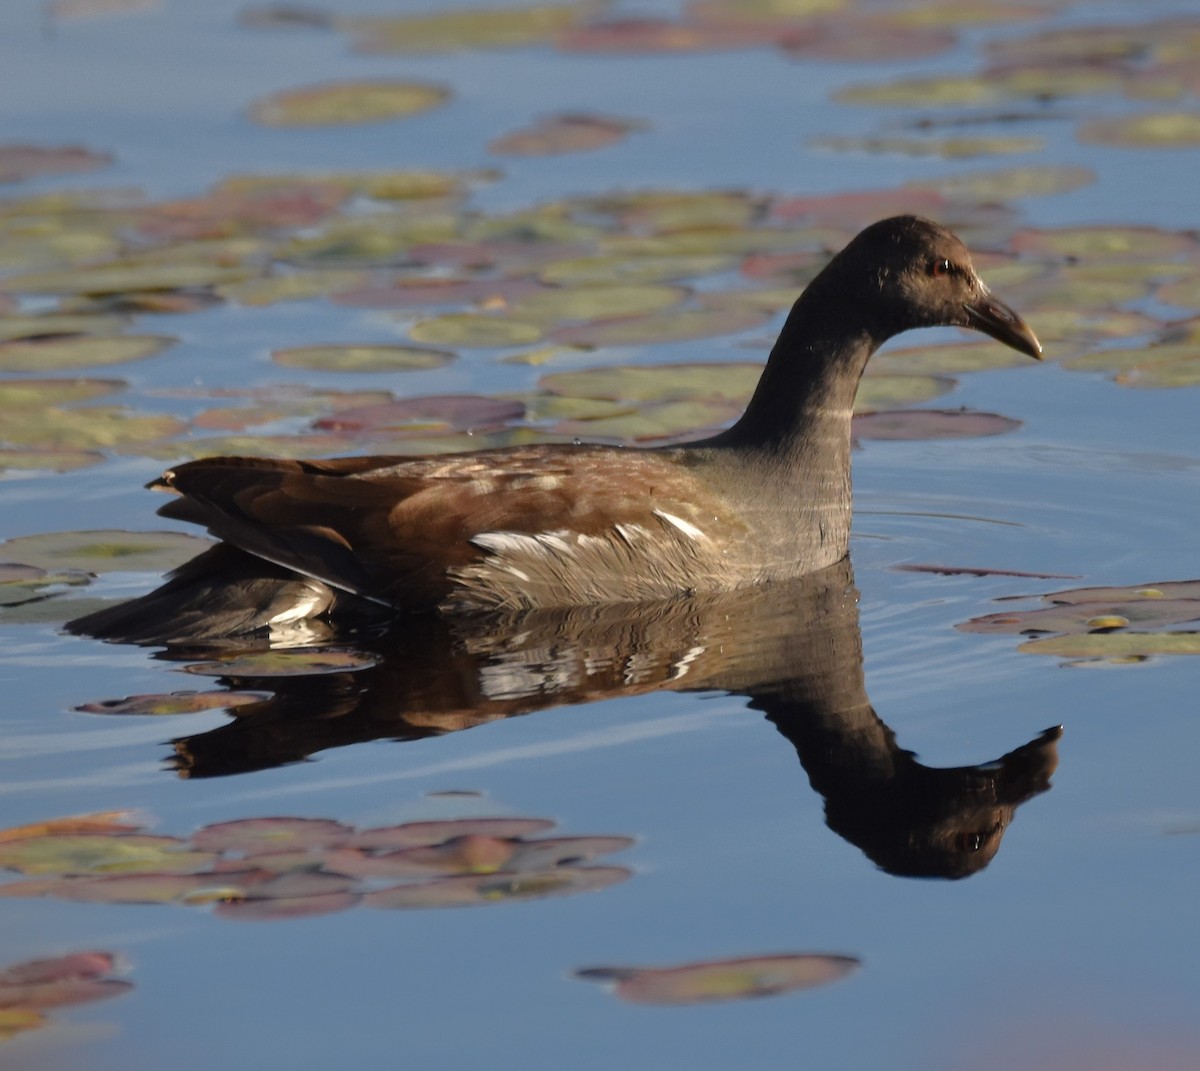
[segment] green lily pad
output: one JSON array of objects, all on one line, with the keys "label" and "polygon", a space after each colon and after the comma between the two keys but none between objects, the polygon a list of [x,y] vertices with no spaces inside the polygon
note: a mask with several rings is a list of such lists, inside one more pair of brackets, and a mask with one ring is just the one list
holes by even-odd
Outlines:
[{"label": "green lily pad", "polygon": [[274,94],[254,104],[250,111],[251,118],[259,124],[274,127],[305,127],[369,123],[396,119],[420,113],[445,103],[451,94],[445,87],[416,82],[378,80],[327,84],[293,89]]},{"label": "green lily pad", "polygon": [[1154,345],[1140,348],[1104,350],[1063,361],[1063,367],[1073,371],[1102,371],[1115,373],[1114,380],[1124,386],[1147,387],[1181,387],[1200,383],[1200,350],[1192,343]]},{"label": "green lily pad", "polygon": [[151,457],[165,461],[223,456],[269,456],[295,458],[313,458],[346,452],[355,448],[355,444],[340,436],[315,434],[301,435],[289,434],[269,435],[230,435],[177,440],[170,443],[117,448],[117,453],[133,453],[141,457]]},{"label": "green lily pad", "polygon": [[127,383],[121,379],[49,378],[45,379],[16,379],[0,381],[0,409],[36,407],[89,400],[122,390],[127,387]]},{"label": "green lily pad", "polygon": [[112,834],[97,833],[93,834],[68,834],[28,837],[0,843],[0,866],[26,874],[164,873],[190,874],[210,866],[217,856],[210,853],[187,850],[187,843],[173,837],[120,833]]},{"label": "green lily pad", "polygon": [[1083,268],[1098,260],[1123,262],[1167,257],[1195,251],[1195,239],[1186,234],[1150,227],[1102,225],[1098,226],[1057,228],[1052,230],[1027,229],[1016,232],[1010,240],[1011,247],[1019,253],[1062,258],[1080,262]]},{"label": "green lily pad", "polygon": [[58,313],[47,313],[36,315],[10,314],[0,316],[0,341],[35,339],[44,336],[91,335],[119,334],[127,325],[128,321],[125,317],[98,313],[70,315]]},{"label": "green lily pad", "polygon": [[238,282],[223,284],[217,288],[217,293],[227,301],[250,307],[262,307],[288,301],[305,301],[346,291],[366,285],[368,277],[365,273],[347,269],[326,269],[245,279]]},{"label": "green lily pad", "polygon": [[649,284],[635,285],[576,285],[541,289],[516,300],[508,311],[514,318],[536,323],[552,324],[562,321],[589,321],[632,316],[656,312],[680,303],[689,293],[683,288]]},{"label": "green lily pad", "polygon": [[996,171],[982,171],[909,183],[908,187],[932,189],[951,199],[964,199],[980,202],[998,201],[1005,202],[1031,196],[1042,196],[1073,191],[1094,182],[1096,175],[1090,168],[1074,165],[1029,166]]},{"label": "green lily pad", "polygon": [[1020,611],[1006,611],[977,617],[955,626],[961,631],[982,634],[1045,632],[1075,634],[1132,627],[1141,629],[1174,625],[1200,620],[1200,599],[1165,598],[1145,598],[1132,601],[1090,601],[1079,603],[1066,603]]},{"label": "green lily pad", "polygon": [[16,537],[0,543],[0,559],[18,561],[50,570],[78,569],[93,573],[120,571],[166,572],[213,546],[209,540],[177,532],[128,532],[116,530],[93,530],[61,532]]},{"label": "green lily pad", "polygon": [[91,576],[85,572],[69,569],[53,571],[22,563],[0,561],[0,607],[16,606],[32,601],[45,599],[52,588],[85,586],[90,582]]},{"label": "green lily pad", "polygon": [[239,706],[261,702],[266,697],[262,694],[230,692],[226,691],[194,692],[165,693],[128,696],[122,699],[97,701],[75,706],[75,710],[83,713],[162,716],[193,713],[210,710],[229,710]]},{"label": "green lily pad", "polygon": [[854,403],[854,412],[858,414],[928,401],[950,392],[955,386],[955,380],[946,377],[917,375],[892,375],[885,374],[864,377],[860,384]]},{"label": "green lily pad", "polygon": [[644,406],[633,413],[561,421],[554,428],[555,433],[564,437],[613,439],[628,442],[645,442],[679,438],[696,432],[713,430],[732,422],[740,415],[742,407],[725,402],[703,401],[675,401]]},{"label": "green lily pad", "polygon": [[765,323],[770,315],[762,310],[743,305],[735,308],[705,308],[670,310],[594,322],[560,328],[552,332],[551,339],[561,344],[596,347],[646,345],[734,334]]},{"label": "green lily pad", "polygon": [[1023,68],[1007,72],[987,72],[977,75],[955,75],[907,78],[892,82],[854,85],[835,92],[834,99],[843,103],[908,107],[981,106],[1016,100],[1032,100],[1043,101],[1120,91],[1125,81],[1121,73],[1102,68],[1061,67]]},{"label": "green lily pad", "polygon": [[58,624],[110,607],[123,600],[95,598],[75,598],[60,594],[51,594],[50,596],[0,608],[4,624],[12,625],[35,625]]},{"label": "green lily pad", "polygon": [[539,276],[546,284],[577,285],[639,282],[650,283],[696,278],[729,270],[736,264],[734,257],[726,255],[685,255],[625,256],[615,255],[581,257],[552,262],[541,269]]},{"label": "green lily pad", "polygon": [[999,435],[1021,428],[1021,422],[998,414],[960,410],[940,410],[918,409],[893,411],[883,410],[856,415],[853,422],[854,436],[859,439],[890,440],[895,441],[936,440]]},{"label": "green lily pad", "polygon": [[0,289],[16,293],[39,294],[79,294],[102,295],[198,288],[236,282],[259,274],[259,269],[240,264],[231,265],[214,262],[182,262],[175,260],[116,261],[93,265],[14,275],[0,280]]},{"label": "green lily pad", "polygon": [[753,957],[709,961],[666,968],[616,967],[586,968],[575,972],[576,977],[614,984],[614,995],[628,1002],[653,1005],[681,1005],[762,997],[829,984],[846,976],[859,966],[859,960],[852,957],[823,954],[797,954]]},{"label": "green lily pad", "polygon": [[1060,636],[1033,640],[1021,644],[1018,648],[1020,652],[1046,655],[1069,659],[1097,659],[1121,661],[1140,660],[1159,655],[1200,655],[1200,633],[1188,632],[1161,632],[1157,633],[1127,632],[1100,633]]},{"label": "green lily pad", "polygon": [[186,429],[181,421],[171,416],[136,413],[125,408],[111,406],[68,409],[49,407],[27,410],[7,410],[0,426],[0,441],[10,445],[44,451],[104,449],[146,443],[173,437]]},{"label": "green lily pad", "polygon": [[1040,151],[1045,145],[1044,138],[1029,136],[968,136],[933,138],[897,136],[826,136],[813,139],[811,144],[816,148],[837,152],[859,152],[874,155],[893,155],[955,159],[1000,155],[1025,154]]},{"label": "green lily pad", "polygon": [[514,838],[530,837],[554,828],[555,823],[547,819],[516,817],[483,817],[474,818],[422,821],[404,823],[398,825],[361,830],[352,837],[347,846],[351,848],[384,851],[440,844],[454,838],[475,835],[497,838]]},{"label": "green lily pad", "polygon": [[115,364],[144,359],[157,355],[175,343],[176,339],[166,336],[143,336],[123,335],[101,336],[82,335],[76,336],[40,338],[0,343],[0,371],[39,371]]},{"label": "green lily pad", "polygon": [[1095,120],[1084,124],[1079,128],[1078,136],[1081,141],[1115,147],[1132,148],[1194,148],[1200,145],[1200,117],[1191,111],[1130,116]]},{"label": "green lily pad", "polygon": [[867,375],[949,375],[1029,365],[1029,359],[1006,347],[990,342],[972,342],[961,344],[885,350],[873,357]]},{"label": "green lily pad", "polygon": [[425,370],[444,366],[454,360],[454,354],[445,351],[394,345],[304,346],[272,351],[271,357],[274,362],[287,367],[346,372],[391,372],[405,370]]},{"label": "green lily pad", "polygon": [[454,313],[415,322],[409,329],[409,335],[415,342],[466,347],[505,347],[535,343],[543,338],[543,328],[536,323],[494,315],[467,313]]},{"label": "green lily pad", "polygon": [[397,17],[353,17],[336,19],[337,28],[354,36],[356,50],[372,53],[413,54],[524,47],[547,42],[580,20],[587,8],[583,5],[564,4],[459,9],[451,12]]},{"label": "green lily pad", "polygon": [[762,372],[761,365],[741,363],[713,363],[646,366],[614,366],[546,374],[537,381],[540,389],[559,396],[642,403],[685,402],[699,401],[745,403],[753,392]]},{"label": "green lily pad", "polygon": [[336,649],[324,650],[282,649],[262,652],[231,652],[211,661],[191,664],[183,667],[183,672],[207,676],[260,678],[349,672],[367,668],[375,664],[377,659],[362,653]]}]

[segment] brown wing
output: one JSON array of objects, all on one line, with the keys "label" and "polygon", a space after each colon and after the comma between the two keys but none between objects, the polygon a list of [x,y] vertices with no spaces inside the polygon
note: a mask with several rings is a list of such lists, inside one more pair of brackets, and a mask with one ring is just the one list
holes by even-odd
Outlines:
[{"label": "brown wing", "polygon": [[[637,450],[544,445],[438,457],[341,458],[317,462],[250,458],[216,458],[187,463],[151,485],[182,496],[159,511],[162,515],[201,524],[216,536],[258,556],[352,592],[396,607],[424,607],[446,602],[472,606],[541,605],[635,597],[687,588],[687,574],[719,567],[696,559],[719,549],[707,533],[718,520],[724,539],[732,523],[708,487],[668,455]],[[585,590],[569,588],[581,569],[593,575]],[[677,543],[681,557],[673,563],[670,551]]]}]

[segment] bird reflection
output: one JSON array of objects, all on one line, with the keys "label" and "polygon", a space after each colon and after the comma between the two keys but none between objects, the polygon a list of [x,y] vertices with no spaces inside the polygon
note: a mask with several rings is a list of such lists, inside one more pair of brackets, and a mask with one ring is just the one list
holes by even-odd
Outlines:
[{"label": "bird reflection", "polygon": [[[297,762],[325,749],[376,739],[416,740],[543,709],[666,690],[683,692],[719,690],[744,697],[794,746],[813,789],[824,798],[827,825],[890,874],[961,879],[989,865],[1019,804],[1049,788],[1061,729],[1053,728],[995,760],[972,766],[935,768],[922,765],[875,713],[865,692],[857,594],[848,560],[804,579],[739,591],[632,605],[605,605],[464,617],[429,616],[401,618],[383,626],[355,622],[327,636],[375,660],[354,671],[268,676],[232,669],[220,682],[231,690],[268,692],[270,697],[232,709],[230,721],[216,729],[175,740],[173,766],[186,778],[223,776]],[[201,642],[179,637],[157,656],[177,662],[264,650],[268,641],[216,641],[202,621],[196,623]]]}]

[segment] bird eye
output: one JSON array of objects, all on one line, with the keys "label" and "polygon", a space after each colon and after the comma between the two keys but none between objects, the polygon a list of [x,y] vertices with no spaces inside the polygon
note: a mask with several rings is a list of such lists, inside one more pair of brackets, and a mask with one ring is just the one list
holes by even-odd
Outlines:
[{"label": "bird eye", "polygon": [[954,268],[949,259],[933,259],[929,265],[929,274],[934,277],[943,277],[953,274]]}]

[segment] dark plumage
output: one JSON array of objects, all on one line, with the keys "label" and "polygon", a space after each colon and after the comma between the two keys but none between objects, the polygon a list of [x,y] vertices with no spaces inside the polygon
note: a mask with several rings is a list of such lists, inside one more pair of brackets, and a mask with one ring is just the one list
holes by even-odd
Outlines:
[{"label": "dark plumage", "polygon": [[[319,461],[219,457],[180,465],[150,486],[179,495],[159,512],[195,523],[252,556],[392,610],[480,610],[644,600],[682,592],[725,589],[811,573],[846,556],[851,516],[850,455],[851,407],[868,357],[887,339],[910,328],[952,324],[979,330],[1037,359],[1042,350],[1034,334],[976,275],[965,247],[951,232],[928,220],[907,216],[884,220],[862,231],[808,286],[794,305],[744,415],[729,429],[704,441],[657,449],[551,444],[433,457],[356,457]],[[71,624],[74,630],[113,636],[112,610]],[[259,624],[290,620],[280,612]],[[313,597],[314,614],[327,600]]]}]

